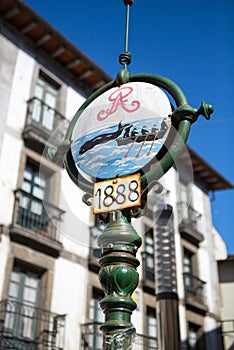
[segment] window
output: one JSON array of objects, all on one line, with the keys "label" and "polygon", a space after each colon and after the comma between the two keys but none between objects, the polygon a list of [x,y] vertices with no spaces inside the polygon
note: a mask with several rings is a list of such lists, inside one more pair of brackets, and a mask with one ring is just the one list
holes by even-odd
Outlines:
[{"label": "window", "polygon": [[154,235],[153,228],[148,227],[150,226],[145,225],[145,258],[146,274],[146,278],[151,279],[149,280],[154,280],[155,263],[154,252]]},{"label": "window", "polygon": [[38,79],[36,84],[35,93],[35,98],[34,105],[32,113],[32,118],[33,122],[39,125],[44,129],[50,132],[55,129],[55,113],[56,113],[55,109],[57,104],[58,94],[58,85],[50,80],[50,79],[45,77],[41,74]]},{"label": "window", "polygon": [[104,315],[99,303],[100,303],[100,300],[104,297],[103,293],[95,288],[93,288],[93,291],[92,296],[90,301],[89,314],[89,318],[91,322],[98,322],[102,323],[104,320]]},{"label": "window", "polygon": [[185,286],[186,290],[191,291],[193,291],[194,287],[193,289],[193,264],[194,254],[188,250],[186,248],[184,251],[183,268],[184,266],[184,278]]},{"label": "window", "polygon": [[99,303],[100,301],[104,296],[102,292],[95,288],[93,288],[92,296],[90,300],[89,309],[89,320],[94,323],[93,328],[93,332],[90,336],[89,341],[89,350],[102,350],[102,335],[100,331],[100,324],[104,322],[104,314],[101,308]]},{"label": "window", "polygon": [[30,340],[34,339],[36,331],[37,323],[37,307],[39,306],[41,285],[41,280],[39,275],[22,267],[15,266],[11,274],[8,295],[8,301],[6,314],[4,327],[6,331],[10,333],[13,337],[26,338]]},{"label": "window", "polygon": [[39,171],[39,164],[35,163],[29,159],[28,158],[26,165],[23,176],[22,190],[23,190],[32,196],[37,198],[40,200],[46,199],[46,195],[48,194],[49,186],[49,180],[48,173],[47,173],[41,169]]},{"label": "window", "polygon": [[49,174],[44,171],[40,169],[38,164],[33,162],[32,160],[28,159],[26,165],[23,175],[23,180],[21,188],[22,190],[22,194],[19,201],[19,212],[18,219],[17,223],[21,225],[30,229],[36,228],[43,231],[47,231],[48,221],[49,221],[48,216],[44,208],[42,200],[48,200],[49,186]]},{"label": "window", "polygon": [[[148,307],[147,306],[146,323],[146,335],[150,337],[157,338],[157,327],[156,310],[154,308]],[[150,347],[146,349],[150,349]]]}]

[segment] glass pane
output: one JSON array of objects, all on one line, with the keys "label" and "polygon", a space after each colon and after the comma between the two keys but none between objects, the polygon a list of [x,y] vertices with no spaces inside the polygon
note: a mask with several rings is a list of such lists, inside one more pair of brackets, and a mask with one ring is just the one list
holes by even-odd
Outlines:
[{"label": "glass pane", "polygon": [[104,315],[102,310],[99,304],[100,299],[91,299],[90,302],[90,306],[89,313],[90,321],[101,322],[105,321],[104,320]]},{"label": "glass pane", "polygon": [[197,338],[197,332],[193,329],[189,329],[189,342],[190,348],[194,349],[196,348]]},{"label": "glass pane", "polygon": [[12,281],[10,282],[9,291],[9,297],[16,299],[18,298],[19,288],[19,284],[16,283]]},{"label": "glass pane", "polygon": [[36,288],[38,287],[39,279],[36,277],[34,277],[26,275],[25,278],[25,285],[28,286],[33,287],[31,288]]},{"label": "glass pane", "polygon": [[154,259],[151,257],[147,257],[146,260],[146,266],[150,268],[154,269]]},{"label": "glass pane", "polygon": [[105,316],[104,318],[104,314],[102,310],[99,305],[99,301],[98,300],[97,314],[96,321],[100,322],[104,322]]},{"label": "glass pane", "polygon": [[24,308],[24,314],[20,316],[20,335],[29,339],[33,339],[33,326],[36,321],[36,320],[34,317],[34,309],[30,308],[26,308],[28,307],[26,305]]},{"label": "glass pane", "polygon": [[40,122],[41,116],[42,106],[40,101],[36,100],[34,102],[32,116],[32,120],[38,123]]},{"label": "glass pane", "polygon": [[32,192],[33,196],[41,200],[43,200],[44,196],[44,190],[38,187],[34,187]]},{"label": "glass pane", "polygon": [[43,98],[43,87],[44,83],[43,81],[39,79],[36,86],[35,91],[35,97],[39,98],[41,101]]},{"label": "glass pane", "polygon": [[29,208],[30,200],[28,197],[22,196],[21,198],[20,196],[19,205],[20,207],[24,209],[28,209]]},{"label": "glass pane", "polygon": [[32,192],[31,191],[31,184],[28,182],[24,181],[22,184],[21,189],[22,187],[22,190],[28,193]]},{"label": "glass pane", "polygon": [[42,214],[42,210],[43,208],[41,204],[37,202],[33,201],[32,200],[31,207],[31,212],[35,214],[40,215]]},{"label": "glass pane", "polygon": [[94,299],[91,299],[89,305],[90,305],[89,310],[89,317],[90,321],[93,321],[94,319]]},{"label": "glass pane", "polygon": [[49,106],[53,108],[57,107],[56,106],[56,96],[55,96],[52,94],[48,92],[47,92],[45,96],[45,103]]},{"label": "glass pane", "polygon": [[12,271],[11,276],[11,281],[19,282],[20,280],[20,273],[18,272]]},{"label": "glass pane", "polygon": [[6,313],[4,321],[4,326],[9,332],[9,330],[13,331],[15,317],[16,311],[16,305],[12,304],[13,303],[8,303],[6,309]]},{"label": "glass pane", "polygon": [[151,236],[147,235],[146,234],[145,242],[146,240],[146,244],[151,245],[153,245],[153,238]]},{"label": "glass pane", "polygon": [[50,131],[54,130],[53,129],[54,123],[54,118],[55,114],[54,110],[50,109],[46,106],[44,106],[43,112],[43,116],[42,123],[43,127]]},{"label": "glass pane", "polygon": [[147,335],[153,337],[157,337],[157,322],[156,317],[151,315],[147,315]]},{"label": "glass pane", "polygon": [[147,245],[146,248],[146,252],[153,255],[154,253],[154,247],[150,246]]},{"label": "glass pane", "polygon": [[29,169],[25,169],[24,172],[24,179],[28,180],[29,181],[33,180],[32,179],[32,173]]},{"label": "glass pane", "polygon": [[48,85],[47,88],[48,93],[52,94],[52,95],[56,96],[58,92],[58,88],[56,88],[56,87],[52,85]]},{"label": "glass pane", "polygon": [[24,289],[23,298],[23,302],[30,302],[32,304],[36,304],[37,296],[37,290],[35,289],[33,289],[29,287],[25,287]]},{"label": "glass pane", "polygon": [[39,186],[44,188],[46,186],[46,182],[45,177],[44,179],[41,175],[39,176],[40,175],[35,175],[34,179],[34,183]]}]

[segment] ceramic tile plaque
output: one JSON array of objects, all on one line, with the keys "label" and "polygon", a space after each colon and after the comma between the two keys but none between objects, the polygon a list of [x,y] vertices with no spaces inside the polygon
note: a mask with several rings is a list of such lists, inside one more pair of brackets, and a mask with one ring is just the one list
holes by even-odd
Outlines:
[{"label": "ceramic tile plaque", "polygon": [[125,84],[121,86],[110,89],[95,99],[81,114],[75,125],[72,136],[72,154],[76,167],[82,175],[89,179],[91,178],[94,183],[96,179],[102,180],[111,179],[136,173],[143,169],[158,153],[165,142],[171,127],[171,107],[169,99],[161,89],[154,85],[143,82],[135,82]]}]

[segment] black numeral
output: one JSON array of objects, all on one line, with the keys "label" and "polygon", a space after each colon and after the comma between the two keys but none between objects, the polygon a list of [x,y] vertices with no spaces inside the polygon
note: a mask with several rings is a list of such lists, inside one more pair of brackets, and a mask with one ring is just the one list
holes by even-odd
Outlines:
[{"label": "black numeral", "polygon": [[[129,184],[127,190],[125,184],[119,184],[116,188],[116,194],[114,193],[115,189],[112,185],[107,186],[102,193],[102,188],[98,188],[98,189],[95,194],[95,197],[98,196],[98,209],[101,209],[102,205],[105,207],[110,207],[115,201],[118,205],[122,205],[128,200],[132,202],[133,202],[137,201],[139,197],[138,188],[138,183],[136,180],[132,180]],[[101,196],[104,195],[104,198]]]},{"label": "black numeral", "polygon": [[136,180],[132,180],[129,184],[129,188],[130,194],[129,192],[128,198],[131,202],[135,202],[139,197],[139,194],[137,190],[138,186],[138,182]]}]

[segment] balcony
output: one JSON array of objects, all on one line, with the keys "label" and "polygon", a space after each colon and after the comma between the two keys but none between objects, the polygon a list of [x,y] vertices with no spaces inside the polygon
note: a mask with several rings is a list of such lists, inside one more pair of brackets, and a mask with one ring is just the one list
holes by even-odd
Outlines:
[{"label": "balcony", "polygon": [[153,265],[154,267],[154,255],[151,254],[145,251],[143,252],[142,253],[142,284],[143,290],[151,294],[155,294],[155,271]]},{"label": "balcony", "polygon": [[64,213],[65,212],[50,203],[41,200],[33,196],[22,190],[15,190],[15,201],[12,226],[10,232],[12,241],[25,244],[33,248],[53,256],[58,256],[59,253],[62,247],[59,235],[59,224]]},{"label": "balcony", "polygon": [[[81,325],[82,340],[81,349],[82,350],[102,350],[103,348],[102,340],[103,340],[102,334],[100,330],[100,327],[101,323],[97,322],[91,322],[93,323],[88,323]],[[144,335],[137,334],[136,337],[134,344],[134,350],[156,350],[157,348],[157,339],[153,337],[151,337]]]},{"label": "balcony", "polygon": [[188,273],[184,273],[183,275],[184,281],[185,295],[185,299],[186,305],[190,308],[195,310],[203,314],[207,311],[207,309],[205,297],[205,288],[206,282],[203,281],[199,279],[199,278]]},{"label": "balcony", "polygon": [[64,350],[64,341],[65,315],[60,315],[52,313],[49,311],[34,307],[26,304],[22,304],[16,301],[7,299],[0,302],[0,348],[3,350],[8,349],[21,350],[19,349],[30,350]]},{"label": "balcony", "polygon": [[43,152],[45,145],[52,146],[58,146],[64,140],[66,131],[68,127],[69,122],[63,115],[53,108],[48,105],[44,102],[36,97],[32,97],[27,103],[27,110],[26,121],[25,126],[23,132],[23,136],[25,143],[35,150],[41,153]]},{"label": "balcony", "polygon": [[99,260],[101,257],[101,250],[97,245],[97,239],[98,235],[100,235],[102,231],[96,227],[95,226],[90,228],[90,235],[89,254],[88,262],[89,268],[90,270],[96,273],[98,273],[100,269]]},{"label": "balcony", "polygon": [[178,207],[179,229],[181,233],[181,236],[192,243],[198,246],[201,241],[203,240],[203,236],[201,232],[201,227],[202,215],[191,207],[188,203],[184,202],[179,202]]}]

